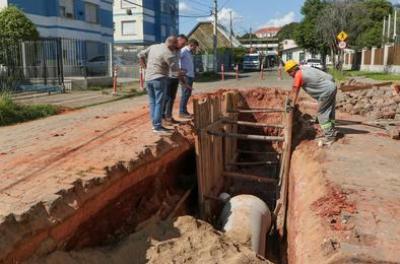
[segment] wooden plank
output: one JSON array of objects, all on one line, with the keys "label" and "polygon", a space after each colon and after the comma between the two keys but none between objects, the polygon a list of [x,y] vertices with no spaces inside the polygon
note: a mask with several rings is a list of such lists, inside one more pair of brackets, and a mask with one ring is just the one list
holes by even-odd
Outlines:
[{"label": "wooden plank", "polygon": [[293,121],[294,111],[290,111],[290,112],[286,114],[286,124],[287,126],[285,130],[285,147],[282,160],[280,186],[281,188],[280,193],[280,197],[278,203],[281,204],[279,212],[277,216],[277,228],[280,238],[284,238],[288,204],[289,175],[290,171],[290,164],[291,150],[293,127]]},{"label": "wooden plank", "polygon": [[167,218],[167,220],[170,220],[175,217],[176,214],[179,209],[181,208],[183,204],[187,199],[191,193],[192,192],[192,188],[188,190],[187,190],[178,202],[171,213],[169,215]]}]

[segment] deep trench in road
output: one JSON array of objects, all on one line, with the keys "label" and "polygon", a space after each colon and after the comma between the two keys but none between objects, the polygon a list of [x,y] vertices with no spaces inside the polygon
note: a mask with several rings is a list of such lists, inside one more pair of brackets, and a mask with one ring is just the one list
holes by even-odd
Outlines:
[{"label": "deep trench in road", "polygon": [[[104,263],[128,263],[134,257],[134,263],[158,263],[160,255],[169,264],[168,260],[180,262],[174,259],[174,255],[189,254],[195,255],[199,252],[216,249],[224,253],[214,255],[221,258],[222,263],[232,263],[226,255],[231,247],[217,245],[208,232],[213,232],[219,236],[224,236],[218,230],[221,226],[217,213],[215,218],[208,223],[215,229],[199,228],[205,224],[194,219],[199,218],[196,170],[196,154],[193,136],[193,127],[185,123],[185,133],[177,132],[173,135],[178,146],[173,156],[170,152],[164,153],[162,158],[157,161],[138,168],[135,173],[142,176],[142,180],[119,193],[115,199],[105,200],[101,210],[97,212],[87,221],[80,223],[79,227],[57,251],[49,250],[44,254],[31,258],[32,263]],[[239,150],[237,158],[238,164],[230,167],[235,172],[279,180],[282,150],[281,144],[242,140],[238,140],[237,145]],[[229,179],[221,191],[233,196],[244,194],[254,195],[267,204],[270,211],[274,211],[279,191],[277,184],[268,184],[240,179]],[[241,94],[243,106],[255,108],[283,105],[286,93],[278,90],[256,89]],[[273,225],[266,235],[266,259],[272,263],[284,263],[286,258],[284,255],[285,239],[279,236]],[[283,132],[277,128],[239,127],[239,133],[269,136],[278,136]],[[247,114],[241,115],[242,120],[258,123],[269,122],[276,123],[281,121],[276,115],[265,113]],[[187,241],[180,243],[178,239],[185,236],[185,232],[190,233],[189,240],[194,239],[199,245],[186,249]],[[268,159],[272,162],[266,165],[246,166],[240,165],[242,161],[256,161]],[[217,240],[224,245],[232,244],[232,248],[238,247],[235,241],[221,242],[221,238]],[[250,254],[255,260],[263,261],[255,255],[244,250],[235,254]],[[298,129],[304,129],[297,113],[295,123]],[[149,167],[159,166],[156,174],[149,174]],[[184,263],[201,263],[201,255],[196,261],[188,260]],[[170,246],[165,254],[160,246],[166,244]],[[187,215],[192,217],[175,221],[176,217]],[[157,241],[155,250],[153,240]],[[249,261],[244,263],[257,263]],[[206,249],[206,245],[212,248]]]}]

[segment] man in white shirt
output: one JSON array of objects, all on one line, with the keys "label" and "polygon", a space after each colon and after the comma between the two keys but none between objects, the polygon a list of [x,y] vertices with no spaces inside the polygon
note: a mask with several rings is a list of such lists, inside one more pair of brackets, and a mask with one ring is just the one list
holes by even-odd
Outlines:
[{"label": "man in white shirt", "polygon": [[194,79],[195,77],[195,70],[193,54],[195,53],[199,45],[198,41],[194,39],[190,39],[187,46],[181,49],[180,54],[180,67],[183,72],[185,72],[185,85],[181,85],[181,99],[179,111],[179,118],[191,119],[191,116],[187,109],[187,105],[190,97],[192,93]]}]

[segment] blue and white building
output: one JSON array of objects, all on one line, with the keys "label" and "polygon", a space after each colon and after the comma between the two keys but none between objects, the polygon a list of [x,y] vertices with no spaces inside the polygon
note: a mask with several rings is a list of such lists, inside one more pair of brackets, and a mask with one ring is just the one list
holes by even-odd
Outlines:
[{"label": "blue and white building", "polygon": [[79,53],[79,60],[88,60],[105,52],[106,47],[113,42],[113,0],[0,0],[0,9],[9,5],[14,5],[21,9],[26,15],[36,26],[41,38],[59,38],[73,40],[80,44],[68,45],[63,45],[64,56],[72,56]]},{"label": "blue and white building", "polygon": [[167,36],[179,34],[179,0],[114,0],[114,43],[123,46],[129,45],[138,46],[146,46],[151,44],[163,42]]}]

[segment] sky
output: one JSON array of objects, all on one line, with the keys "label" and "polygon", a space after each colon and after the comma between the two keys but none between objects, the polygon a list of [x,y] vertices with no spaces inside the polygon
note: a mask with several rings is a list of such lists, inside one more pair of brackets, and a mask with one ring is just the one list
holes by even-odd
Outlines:
[{"label": "sky", "polygon": [[[304,0],[218,0],[219,6],[219,16],[220,22],[226,26],[229,26],[230,11],[232,11],[234,24],[234,30],[235,34],[240,34],[248,33],[251,26],[253,31],[266,26],[282,26],[291,22],[300,21],[302,17],[300,13]],[[191,17],[183,17],[186,16],[200,15],[204,16],[211,13],[210,12],[213,0],[180,0],[180,12],[181,16],[180,21],[180,32],[186,34],[190,32],[192,28],[196,25],[198,21],[211,19],[206,17],[201,18]],[[391,0],[391,2],[396,4],[400,3],[400,0]]]},{"label": "sky", "polygon": [[[243,34],[249,32],[252,26],[253,31],[266,26],[281,26],[292,22],[301,20],[300,10],[304,0],[218,0],[219,6],[219,21],[226,26],[229,26],[230,11],[232,11],[233,21],[233,25],[235,34]],[[180,21],[180,29],[181,33],[187,33],[200,21],[210,19],[206,17],[199,18],[197,17],[183,17],[186,16],[198,16],[200,15],[205,16],[210,14],[212,4],[213,0],[180,0],[180,12],[181,16]]]}]

